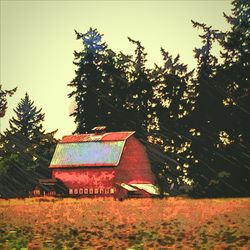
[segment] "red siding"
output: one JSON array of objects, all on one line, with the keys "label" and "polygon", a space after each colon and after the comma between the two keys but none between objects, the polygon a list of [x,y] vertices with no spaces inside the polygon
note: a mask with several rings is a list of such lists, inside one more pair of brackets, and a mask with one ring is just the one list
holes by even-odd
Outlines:
[{"label": "red siding", "polygon": [[65,169],[53,169],[52,172],[52,177],[60,180],[64,183],[66,187],[71,188],[109,188],[114,186],[113,181],[115,174],[115,170],[112,168],[103,168],[99,169],[88,169],[84,168],[72,169],[73,168]]},{"label": "red siding", "polygon": [[128,184],[133,183],[155,183],[155,179],[150,166],[150,162],[147,155],[145,148],[136,138],[132,136],[127,140],[125,145],[123,151],[120,163],[118,165],[115,180],[115,182],[120,183],[124,182]]}]

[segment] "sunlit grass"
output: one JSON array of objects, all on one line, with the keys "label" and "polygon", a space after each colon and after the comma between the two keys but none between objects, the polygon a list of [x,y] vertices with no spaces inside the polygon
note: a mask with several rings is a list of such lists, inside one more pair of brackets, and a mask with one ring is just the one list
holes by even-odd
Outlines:
[{"label": "sunlit grass", "polygon": [[155,199],[136,199],[119,202],[112,199],[67,199],[45,198],[34,198],[21,200],[16,199],[6,200],[0,200],[0,249],[87,249],[171,249],[247,249],[249,242],[249,231],[250,221],[249,217],[250,199],[208,199],[196,200],[180,198],[170,198],[161,200]]}]

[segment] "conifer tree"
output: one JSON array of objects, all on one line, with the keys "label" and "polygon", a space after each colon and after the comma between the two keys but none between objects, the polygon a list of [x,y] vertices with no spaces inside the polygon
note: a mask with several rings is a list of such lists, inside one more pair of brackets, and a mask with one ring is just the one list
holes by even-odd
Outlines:
[{"label": "conifer tree", "polygon": [[[223,159],[216,145],[218,141],[219,133],[222,129],[224,125],[223,120],[223,111],[222,94],[220,90],[220,82],[215,81],[214,77],[216,73],[216,68],[218,65],[218,59],[211,53],[213,42],[222,36],[221,32],[212,29],[212,27],[192,21],[194,28],[199,28],[204,32],[200,36],[202,40],[202,47],[194,49],[195,57],[198,63],[197,74],[197,96],[194,110],[189,118],[190,133],[192,136],[192,150],[196,159],[198,164],[193,164],[189,172],[193,177],[195,182],[193,194],[197,196],[225,196],[224,185],[228,184],[227,183],[228,172],[223,173]],[[223,184],[222,186],[217,185],[218,183]]]},{"label": "conifer tree", "polygon": [[161,156],[153,158],[152,161],[156,167],[155,170],[159,178],[161,189],[169,193],[169,189],[171,186],[171,194],[175,193],[183,192],[182,188],[189,189],[192,183],[187,176],[189,164],[190,161],[192,161],[190,149],[190,139],[185,136],[186,131],[187,129],[185,120],[191,111],[194,103],[193,93],[194,89],[192,80],[193,78],[193,71],[189,72],[187,69],[187,65],[185,65],[179,61],[179,55],[174,58],[167,52],[163,49],[161,49],[164,62],[163,68],[156,65],[151,74],[153,84],[154,98],[151,100],[153,108],[151,114],[152,118],[152,122],[149,130],[150,134],[149,139],[151,143],[159,146],[152,146]]},{"label": "conifer tree", "polygon": [[250,25],[249,21],[250,13],[250,5],[249,1],[240,0],[238,1],[232,1],[232,14],[228,15],[224,14],[227,22],[231,25],[230,30],[224,33],[223,39],[218,39],[218,40],[222,47],[221,55],[224,60],[217,68],[216,81],[221,82],[221,90],[223,93],[224,114],[225,120],[224,129],[220,131],[220,141],[217,145],[221,148],[221,152],[227,160],[224,165],[229,173],[228,181],[235,190],[228,193],[235,196],[248,196],[250,193],[249,189],[250,175],[249,167],[250,157],[250,134],[249,130],[250,124],[250,111],[249,107],[250,99],[250,52],[249,48],[250,44]]},{"label": "conifer tree", "polygon": [[[249,173],[247,169],[247,162],[249,162],[248,151],[249,146],[245,144],[242,148],[243,135],[247,130],[243,128],[249,120],[246,110],[245,99],[241,104],[241,97],[247,98],[247,95],[239,95],[241,88],[241,93],[247,90],[246,86],[247,72],[246,68],[247,64],[247,57],[243,56],[246,61],[241,64],[238,59],[237,55],[241,55],[243,50],[239,52],[239,46],[238,39],[234,41],[229,37],[237,37],[230,32],[222,33],[203,24],[193,22],[194,27],[203,28],[204,34],[200,36],[203,40],[203,47],[200,49],[195,49],[195,55],[198,60],[199,66],[197,79],[199,96],[197,97],[196,108],[192,114],[191,127],[199,133],[199,137],[193,137],[192,148],[199,161],[198,166],[192,167],[190,172],[193,176],[196,184],[194,190],[194,195],[209,196],[236,196],[247,195],[248,192],[246,186]],[[216,40],[225,46],[222,56],[225,58],[223,64],[219,65],[216,58],[211,55],[212,42]],[[240,36],[244,35],[244,29],[240,29],[236,32]],[[237,15],[247,10],[244,7],[241,11],[233,13]],[[237,95],[238,91],[239,103],[236,105]],[[235,82],[240,82],[242,78],[242,85]],[[233,99],[233,93],[236,94]]]},{"label": "conifer tree", "polygon": [[14,111],[16,115],[10,121],[10,129],[6,130],[0,137],[1,148],[0,149],[0,163],[1,195],[6,196],[26,196],[36,182],[38,178],[50,177],[50,174],[48,168],[54,149],[56,141],[54,138],[55,131],[46,134],[41,123],[44,121],[44,115],[41,110],[36,108],[33,101],[31,101],[27,93],[26,93],[24,98],[18,103],[17,107]]},{"label": "conifer tree", "polygon": [[113,51],[109,49],[103,56],[102,64],[100,66],[102,73],[102,79],[99,92],[100,94],[100,120],[102,124],[106,126],[111,131],[119,131],[128,129],[128,121],[129,119],[127,111],[125,108],[125,104],[127,96],[128,80],[128,70],[131,65],[130,61],[130,57],[125,55],[121,53],[117,54]]},{"label": "conifer tree", "polygon": [[149,115],[151,112],[150,104],[150,100],[152,100],[153,95],[152,84],[150,81],[149,72],[146,68],[146,61],[147,61],[146,57],[145,48],[142,46],[140,41],[136,41],[130,38],[128,38],[130,42],[136,45],[135,56],[132,62],[132,66],[130,70],[129,79],[128,94],[126,102],[126,108],[129,112],[129,115],[131,123],[131,129],[137,131],[137,135],[142,139],[146,140],[146,134],[147,128],[149,124]]},{"label": "conifer tree", "polygon": [[3,90],[2,88],[2,84],[0,84],[0,118],[4,117],[5,113],[6,113],[7,105],[7,96],[11,96],[10,97],[16,92],[17,88],[17,87],[11,90]]},{"label": "conifer tree", "polygon": [[79,68],[75,71],[76,75],[75,77],[68,86],[75,88],[67,97],[75,97],[76,107],[75,111],[70,115],[75,118],[75,122],[77,127],[74,133],[90,132],[92,128],[98,124],[99,114],[99,104],[100,100],[99,98],[99,94],[101,79],[101,71],[99,65],[101,63],[102,55],[106,47],[106,45],[101,41],[102,35],[99,34],[96,29],[90,28],[88,32],[84,34],[80,33],[76,31],[77,39],[81,39],[83,43],[83,50],[79,52],[74,52],[75,59],[73,63]]},{"label": "conifer tree", "polygon": [[12,133],[16,133],[19,132],[30,140],[34,140],[37,135],[44,132],[42,129],[42,123],[44,120],[44,114],[41,113],[41,109],[37,110],[38,109],[34,106],[34,102],[31,101],[27,93],[26,92],[24,99],[23,99],[19,102],[17,107],[14,111],[16,115],[16,118],[12,117],[9,122]]},{"label": "conifer tree", "polygon": [[230,137],[235,141],[240,141],[245,143],[250,141],[250,134],[249,130],[250,122],[250,113],[249,109],[250,95],[250,27],[249,19],[250,15],[250,1],[240,0],[232,2],[233,7],[231,16],[224,14],[227,21],[231,26],[230,30],[224,33],[224,39],[219,40],[220,43],[223,49],[221,54],[224,61],[218,68],[217,76],[223,84],[223,90],[225,94],[223,101],[230,119],[230,123],[228,124],[230,132]]}]

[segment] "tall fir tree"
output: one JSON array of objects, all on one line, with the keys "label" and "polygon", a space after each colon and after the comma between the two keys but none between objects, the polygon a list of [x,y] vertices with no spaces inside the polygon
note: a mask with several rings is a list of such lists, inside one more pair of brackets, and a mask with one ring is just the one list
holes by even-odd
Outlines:
[{"label": "tall fir tree", "polygon": [[222,99],[223,95],[220,90],[220,82],[216,81],[214,78],[218,64],[218,59],[211,54],[213,42],[222,36],[221,32],[217,31],[206,25],[192,21],[194,28],[199,28],[204,32],[200,36],[202,40],[202,47],[194,50],[198,65],[197,72],[197,96],[194,110],[191,114],[189,121],[190,133],[192,136],[192,150],[196,159],[198,164],[192,164],[189,174],[194,178],[195,185],[192,194],[196,196],[225,196],[226,194],[225,187],[233,188],[228,183],[228,177],[229,173],[223,171],[224,160],[217,145],[220,131],[224,128],[223,115],[223,106]]},{"label": "tall fir tree", "polygon": [[27,137],[27,139],[31,140],[31,141],[35,140],[37,135],[44,132],[42,129],[42,123],[44,119],[45,114],[41,113],[41,109],[38,110],[37,107],[34,106],[34,102],[30,100],[30,99],[27,93],[26,92],[24,99],[23,99],[19,102],[17,107],[14,111],[16,115],[16,118],[12,117],[9,122],[12,133],[16,133],[20,132],[23,135]]},{"label": "tall fir tree", "polygon": [[77,38],[82,40],[83,46],[83,50],[79,52],[74,52],[75,59],[73,63],[79,68],[75,71],[76,75],[75,77],[68,86],[75,88],[67,97],[74,97],[75,99],[76,107],[75,111],[71,114],[75,119],[77,127],[74,133],[90,132],[92,128],[98,125],[99,116],[100,112],[99,109],[100,101],[99,94],[101,79],[102,74],[100,69],[99,64],[101,64],[102,55],[106,49],[106,45],[101,41],[102,37],[96,29],[89,28],[89,31],[84,34],[75,31]]},{"label": "tall fir tree", "polygon": [[[197,81],[199,94],[196,104],[196,108],[191,117],[191,126],[199,132],[199,137],[193,137],[192,148],[198,158],[199,162],[198,166],[192,168],[190,173],[192,174],[196,183],[193,194],[197,196],[243,196],[249,194],[247,188],[249,177],[248,162],[249,164],[249,146],[247,136],[248,131],[246,128],[249,123],[249,113],[247,109],[246,101],[249,97],[247,84],[249,84],[249,69],[249,53],[246,44],[245,33],[249,33],[249,23],[247,23],[246,18],[249,14],[249,3],[247,8],[245,1],[234,1],[233,17],[226,16],[228,21],[237,23],[237,27],[233,27],[230,32],[222,33],[209,27],[204,24],[193,22],[194,27],[202,28],[204,34],[200,36],[203,40],[203,47],[200,49],[195,49],[195,55],[199,64]],[[222,56],[224,60],[222,64],[217,64],[217,58],[211,55],[211,50],[213,41],[219,41],[223,48]]]},{"label": "tall fir tree", "polygon": [[134,58],[132,59],[132,63],[128,80],[129,80],[128,90],[126,104],[126,109],[128,110],[128,114],[130,122],[130,127],[137,132],[137,136],[146,141],[147,128],[149,124],[149,115],[151,112],[151,108],[150,101],[153,97],[153,93],[152,84],[149,75],[149,71],[146,67],[146,63],[147,61],[146,57],[145,48],[142,46],[140,41],[136,41],[130,38],[128,38],[131,43],[136,45],[135,54]]},{"label": "tall fir tree", "polygon": [[160,153],[161,157],[154,157],[150,152],[154,168],[159,178],[161,189],[172,194],[176,194],[184,191],[183,189],[187,190],[191,186],[192,182],[187,176],[189,164],[192,159],[190,149],[190,139],[185,136],[186,128],[185,120],[191,111],[194,103],[194,98],[192,97],[194,89],[193,82],[193,71],[189,72],[186,65],[180,62],[178,54],[174,59],[168,52],[161,48],[164,64],[162,68],[156,65],[151,74],[154,94],[153,100],[151,100],[153,108],[151,114],[152,119],[151,126],[149,126],[149,140],[153,143],[149,146],[157,149],[153,151]]},{"label": "tall fir tree", "polygon": [[218,39],[218,41],[222,47],[221,56],[222,54],[223,61],[217,68],[217,73],[215,79],[221,83],[221,89],[224,95],[223,99],[225,119],[226,120],[224,128],[220,133],[220,142],[218,145],[221,149],[222,153],[227,160],[226,165],[230,173],[229,180],[231,185],[235,188],[237,192],[232,192],[232,195],[243,196],[249,196],[250,192],[248,187],[250,180],[249,161],[250,163],[250,134],[249,130],[250,124],[250,110],[249,108],[250,98],[250,25],[249,21],[250,15],[250,1],[240,0],[238,1],[232,1],[232,14],[228,15],[224,14],[226,20],[231,26],[229,30],[223,34],[223,39]]},{"label": "tall fir tree", "polygon": [[128,122],[129,118],[127,112],[125,108],[125,102],[127,97],[128,79],[128,70],[131,65],[130,61],[130,57],[125,55],[121,53],[117,54],[113,51],[109,49],[106,52],[103,57],[102,63],[100,66],[102,73],[102,79],[99,92],[100,94],[100,120],[103,125],[107,126],[108,130],[113,131],[119,131],[128,129]]},{"label": "tall fir tree", "polygon": [[231,16],[224,14],[227,21],[231,26],[230,30],[224,33],[224,38],[219,41],[222,47],[222,58],[224,59],[223,64],[219,65],[217,72],[217,76],[223,84],[224,97],[223,101],[230,120],[228,129],[230,130],[230,137],[235,141],[240,141],[245,144],[250,142],[250,134],[249,130],[250,122],[250,111],[249,109],[250,95],[250,25],[249,21],[250,15],[250,1],[240,0],[232,2],[233,7]]},{"label": "tall fir tree", "polygon": [[6,112],[7,106],[7,99],[8,95],[10,97],[16,92],[17,88],[17,87],[10,90],[3,90],[2,88],[2,84],[0,84],[0,118],[4,117]]},{"label": "tall fir tree", "polygon": [[16,116],[10,119],[10,128],[3,133],[0,138],[1,147],[0,150],[0,160],[1,196],[26,196],[36,182],[38,178],[50,177],[50,173],[48,167],[57,141],[53,138],[56,131],[47,134],[43,129],[42,123],[44,120],[44,114],[34,106],[34,102],[31,101],[27,93],[26,93],[24,98],[19,102],[17,107],[14,111]]}]

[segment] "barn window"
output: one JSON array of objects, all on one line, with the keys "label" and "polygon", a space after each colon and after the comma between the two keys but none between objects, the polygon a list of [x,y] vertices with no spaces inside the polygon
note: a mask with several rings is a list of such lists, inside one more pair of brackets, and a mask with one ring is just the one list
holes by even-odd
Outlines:
[{"label": "barn window", "polygon": [[74,189],[74,194],[78,194],[78,189]]},{"label": "barn window", "polygon": [[73,189],[71,187],[69,190],[69,194],[73,194]]},{"label": "barn window", "polygon": [[56,195],[56,192],[53,190],[49,191],[48,194],[49,196],[53,196]]},{"label": "barn window", "polygon": [[116,189],[112,188],[110,190],[110,194],[114,194],[115,190]]},{"label": "barn window", "polygon": [[40,190],[38,189],[36,189],[33,191],[34,195],[40,195]]},{"label": "barn window", "polygon": [[86,187],[84,190],[84,194],[88,194],[88,189]]},{"label": "barn window", "polygon": [[99,192],[100,194],[104,194],[104,189],[102,188],[100,188]]},{"label": "barn window", "polygon": [[94,189],[94,194],[98,194],[98,189]]},{"label": "barn window", "polygon": [[83,194],[83,189],[81,187],[79,190],[79,194]]},{"label": "barn window", "polygon": [[91,187],[89,190],[89,194],[93,194],[93,189]]},{"label": "barn window", "polygon": [[109,189],[107,187],[105,190],[105,194],[109,194]]}]

